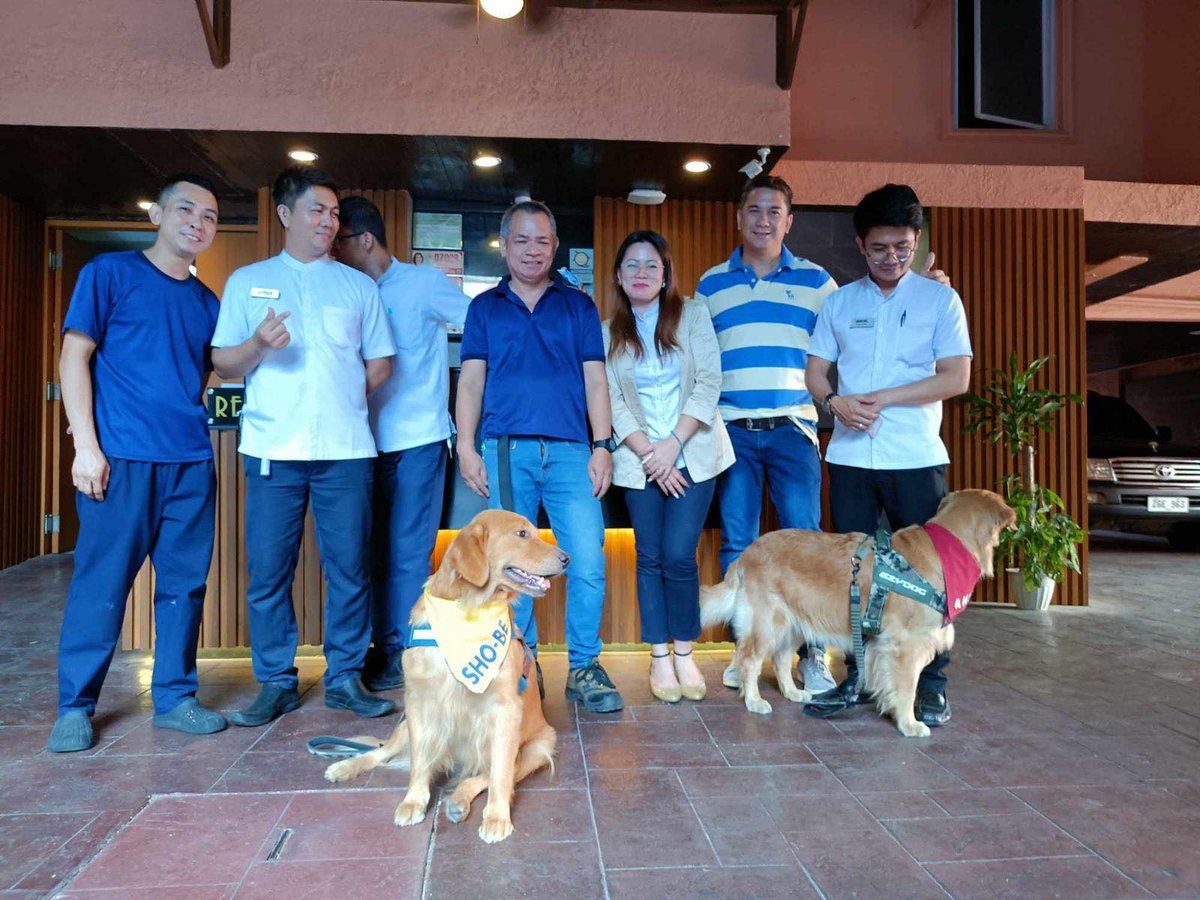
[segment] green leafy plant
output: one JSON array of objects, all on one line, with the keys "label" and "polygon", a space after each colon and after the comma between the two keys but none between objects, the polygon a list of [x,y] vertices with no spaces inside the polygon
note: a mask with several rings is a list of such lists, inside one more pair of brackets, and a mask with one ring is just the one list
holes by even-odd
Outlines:
[{"label": "green leafy plant", "polygon": [[1060,582],[1065,567],[1080,571],[1077,545],[1085,538],[1085,531],[1065,512],[1062,499],[1054,492],[1037,484],[1034,441],[1037,433],[1053,431],[1057,414],[1070,403],[1081,403],[1079,395],[1062,393],[1033,385],[1038,374],[1051,360],[1050,356],[1040,357],[1023,369],[1014,351],[1009,357],[1007,369],[993,369],[994,379],[981,394],[967,394],[964,398],[970,406],[964,432],[979,435],[994,444],[1004,443],[1012,454],[1018,457],[1020,474],[1005,479],[1006,500],[1017,514],[1016,526],[1002,535],[999,551],[1020,568],[1026,588],[1035,589],[1045,576]]}]

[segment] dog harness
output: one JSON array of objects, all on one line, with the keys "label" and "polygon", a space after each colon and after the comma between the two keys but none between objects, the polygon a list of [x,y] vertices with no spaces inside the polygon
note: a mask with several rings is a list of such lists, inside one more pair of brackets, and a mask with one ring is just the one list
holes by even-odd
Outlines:
[{"label": "dog harness", "polygon": [[511,620],[511,607],[504,601],[487,604],[465,611],[457,601],[436,597],[426,591],[423,596],[428,623],[410,625],[406,647],[437,647],[441,652],[454,678],[473,693],[482,694],[491,684],[506,659],[510,644],[514,638],[525,648],[525,659],[519,690],[524,692],[532,656]]},{"label": "dog harness", "polygon": [[[852,561],[852,575],[850,589],[850,617],[854,653],[860,664],[858,668],[858,691],[863,690],[865,673],[864,656],[864,636],[874,636],[880,632],[885,603],[890,593],[902,594],[942,613],[944,627],[966,608],[980,576],[980,567],[972,554],[951,532],[934,522],[924,526],[934,546],[942,566],[946,590],[937,590],[892,546],[891,533],[881,528],[873,538],[866,536],[856,549]],[[874,551],[872,584],[865,611],[861,607],[861,594],[858,577],[862,562]],[[947,596],[954,598],[948,603]]]}]

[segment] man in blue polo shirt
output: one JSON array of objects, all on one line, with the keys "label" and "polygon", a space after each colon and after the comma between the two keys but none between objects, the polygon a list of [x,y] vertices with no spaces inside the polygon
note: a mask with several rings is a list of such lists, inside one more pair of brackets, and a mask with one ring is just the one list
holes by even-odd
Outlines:
[{"label": "man in blue polo shirt", "polygon": [[[962,300],[949,286],[915,275],[911,270],[923,222],[923,211],[915,192],[906,185],[889,184],[865,196],[853,214],[858,246],[867,263],[868,275],[832,293],[821,310],[809,350],[806,379],[814,397],[836,420],[827,455],[830,478],[830,503],[835,531],[875,533],[883,511],[892,530],[926,522],[933,516],[946,492],[945,472],[949,457],[939,435],[944,400],[967,391],[972,352]],[[950,654],[940,652],[922,672],[917,685],[916,717],[931,728],[945,724],[950,718],[944,671]],[[855,669],[848,657],[849,677],[837,688],[815,698],[804,711],[822,718],[854,704]],[[832,364],[837,363],[838,389],[835,394],[829,378]]]},{"label": "man in blue polo shirt", "polygon": [[[494,507],[509,508],[536,522],[539,505],[545,508],[559,546],[572,557],[567,573],[568,698],[595,712],[615,712],[624,707],[621,697],[597,659],[601,651],[600,629],[605,591],[604,524],[599,500],[611,485],[613,439],[599,315],[590,297],[549,275],[558,243],[553,213],[543,203],[524,200],[507,209],[500,224],[500,248],[511,276],[477,297],[469,307],[462,345],[462,365],[456,407],[460,472],[466,484]],[[514,620],[531,647],[537,647],[537,633],[531,597],[522,595],[514,609]],[[482,407],[482,457],[474,444]],[[588,443],[588,422],[595,440]]]},{"label": "man in blue polo shirt", "polygon": [[83,751],[93,746],[92,716],[120,634],[127,597],[137,572],[148,555],[155,568],[155,648],[151,690],[155,710],[154,725],[200,735],[225,729],[225,718],[197,703],[196,649],[214,538],[215,479],[212,449],[201,399],[219,305],[216,297],[189,270],[196,257],[211,245],[217,228],[217,202],[210,183],[200,175],[169,176],[148,214],[159,230],[150,250],[101,254],[81,270],[66,316],[60,365],[63,400],[76,448],[72,471],[80,526],[59,647],[59,715],[47,744],[51,752]]}]

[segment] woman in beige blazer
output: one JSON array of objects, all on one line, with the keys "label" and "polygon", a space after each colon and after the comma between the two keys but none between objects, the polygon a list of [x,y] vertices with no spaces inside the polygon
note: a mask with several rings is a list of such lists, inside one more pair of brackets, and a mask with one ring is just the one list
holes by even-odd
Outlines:
[{"label": "woman in beige blazer", "polygon": [[630,233],[619,249],[614,267],[618,301],[612,318],[604,324],[608,382],[613,415],[613,433],[619,444],[613,455],[613,483],[623,487],[635,535],[642,640],[651,645],[650,687],[654,696],[668,702],[703,699],[706,689],[704,678],[691,656],[694,639],[700,634],[696,547],[714,492],[716,475],[734,463],[733,449],[717,407],[721,381],[720,353],[709,313],[703,305],[682,299],[674,279],[670,250],[664,239],[653,231]]}]

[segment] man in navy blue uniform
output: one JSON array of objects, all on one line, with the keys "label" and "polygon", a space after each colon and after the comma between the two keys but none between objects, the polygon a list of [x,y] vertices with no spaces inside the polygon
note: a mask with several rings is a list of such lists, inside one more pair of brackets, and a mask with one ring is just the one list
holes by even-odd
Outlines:
[{"label": "man in navy blue uniform", "polygon": [[153,725],[199,735],[224,730],[225,718],[197,703],[196,649],[214,536],[215,482],[213,456],[201,399],[219,306],[217,298],[189,271],[196,257],[211,245],[217,229],[217,202],[209,181],[197,175],[176,175],[167,179],[148,215],[159,231],[149,250],[101,254],[81,271],[66,317],[60,365],[63,399],[76,449],[72,470],[80,527],[59,648],[59,715],[47,744],[52,752],[84,751],[94,744],[91,719],[121,631],[127,595],[147,555],[155,566],[155,659],[151,688],[155,712]]}]

